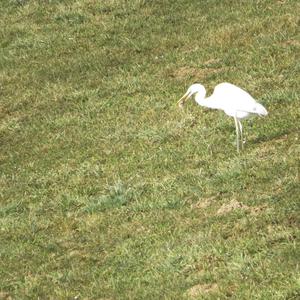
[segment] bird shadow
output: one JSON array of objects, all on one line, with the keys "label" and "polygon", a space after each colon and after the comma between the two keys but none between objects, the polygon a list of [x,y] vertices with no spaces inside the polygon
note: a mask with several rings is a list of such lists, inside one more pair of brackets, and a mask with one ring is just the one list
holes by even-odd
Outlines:
[{"label": "bird shadow", "polygon": [[255,138],[250,141],[254,144],[257,144],[274,140],[283,139],[281,138],[286,138],[286,136],[294,132],[293,130],[282,130],[284,131],[276,132],[266,135],[262,135]]}]

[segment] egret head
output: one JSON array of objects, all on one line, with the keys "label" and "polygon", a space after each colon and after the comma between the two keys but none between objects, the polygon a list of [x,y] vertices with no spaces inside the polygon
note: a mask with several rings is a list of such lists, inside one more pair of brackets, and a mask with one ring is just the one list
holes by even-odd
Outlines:
[{"label": "egret head", "polygon": [[203,100],[206,94],[206,91],[203,85],[199,84],[200,83],[195,83],[189,87],[187,91],[178,102],[179,107],[183,107],[183,106],[185,103],[192,95],[197,94],[199,94],[196,96],[203,98]]}]

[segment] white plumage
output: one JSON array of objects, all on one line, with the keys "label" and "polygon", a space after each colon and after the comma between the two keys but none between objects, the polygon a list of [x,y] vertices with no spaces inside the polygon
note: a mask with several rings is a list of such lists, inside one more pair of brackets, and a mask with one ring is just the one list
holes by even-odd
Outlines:
[{"label": "white plumage", "polygon": [[[239,134],[241,135],[241,139],[243,139],[242,135],[242,127],[241,120],[242,120],[252,115],[256,115],[265,116],[268,114],[267,110],[260,104],[248,93],[242,89],[232,84],[228,83],[221,83],[216,86],[212,95],[206,98],[206,91],[203,85],[197,83],[190,86],[187,91],[183,96],[178,102],[179,106],[183,107],[184,103],[193,95],[195,95],[195,100],[199,105],[210,108],[215,109],[223,110],[227,115],[233,117],[235,121],[237,140],[237,150],[239,153]],[[242,148],[243,146],[243,140],[242,141]]]}]

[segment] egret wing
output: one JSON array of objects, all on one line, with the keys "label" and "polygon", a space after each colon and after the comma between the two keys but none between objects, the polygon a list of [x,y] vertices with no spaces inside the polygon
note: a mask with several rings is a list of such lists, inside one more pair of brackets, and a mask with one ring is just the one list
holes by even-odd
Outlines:
[{"label": "egret wing", "polygon": [[214,88],[213,98],[218,100],[224,111],[238,111],[251,113],[258,114],[266,114],[266,111],[264,107],[258,103],[256,101],[251,95],[242,89],[232,84],[228,83],[221,83]]}]

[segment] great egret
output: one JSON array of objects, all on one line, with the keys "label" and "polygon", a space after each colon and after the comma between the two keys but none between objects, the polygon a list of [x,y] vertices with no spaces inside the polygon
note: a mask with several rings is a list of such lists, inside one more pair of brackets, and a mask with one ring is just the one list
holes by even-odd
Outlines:
[{"label": "great egret", "polygon": [[223,110],[227,115],[234,118],[236,130],[237,150],[239,153],[239,134],[241,135],[242,145],[243,148],[243,130],[242,125],[240,121],[252,115],[256,115],[265,116],[268,114],[267,110],[252,97],[252,96],[242,89],[232,84],[228,83],[221,83],[216,86],[212,95],[206,98],[205,99],[206,91],[203,85],[197,83],[190,86],[187,91],[183,96],[178,102],[179,106],[183,107],[184,103],[193,95],[195,94],[195,100],[199,105],[210,108],[215,109]]}]

